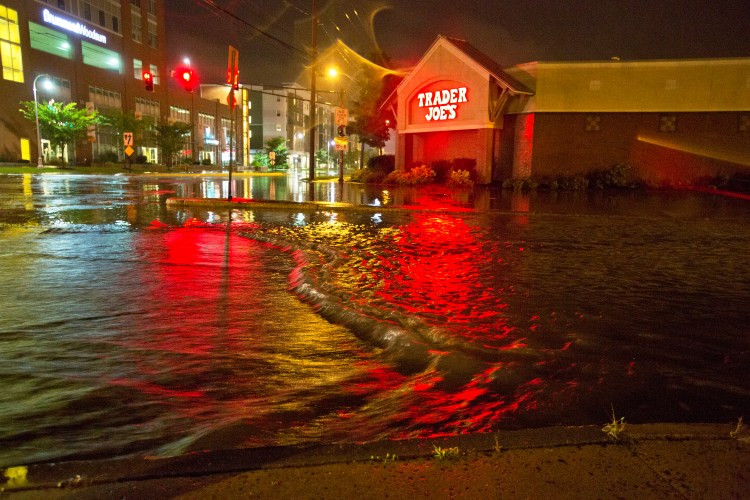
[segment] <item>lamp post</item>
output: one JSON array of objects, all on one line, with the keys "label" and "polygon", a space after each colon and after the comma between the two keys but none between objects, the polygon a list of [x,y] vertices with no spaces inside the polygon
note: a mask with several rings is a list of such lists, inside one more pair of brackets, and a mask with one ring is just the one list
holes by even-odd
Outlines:
[{"label": "lamp post", "polygon": [[[312,58],[311,71],[310,129],[309,152],[309,182],[315,181],[315,151],[317,130],[316,125],[317,116],[316,115],[316,89],[317,67],[317,25],[318,21],[317,10],[317,2],[314,0],[312,2],[312,41],[311,54]],[[312,187],[309,189],[312,191]]]},{"label": "lamp post", "polygon": [[39,78],[44,77],[50,77],[46,74],[38,74],[34,79],[32,84],[34,101],[36,130],[37,137],[38,157],[38,161],[37,168],[44,168],[43,160],[41,138],[39,122],[38,108],[37,89],[36,85]]}]

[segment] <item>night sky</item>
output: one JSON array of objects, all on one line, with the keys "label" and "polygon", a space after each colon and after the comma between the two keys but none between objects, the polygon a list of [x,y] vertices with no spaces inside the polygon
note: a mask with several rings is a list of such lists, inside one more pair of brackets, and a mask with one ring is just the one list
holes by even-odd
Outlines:
[{"label": "night sky", "polygon": [[[365,0],[318,0],[320,15],[318,45],[321,52],[339,38],[362,55],[370,54],[379,48],[399,67],[414,65],[439,34],[466,39],[504,67],[531,61],[605,60],[615,56],[625,60],[735,57],[750,57],[750,7],[747,0],[632,0],[510,1],[488,0],[395,0],[388,2]],[[169,65],[190,56],[205,82],[222,81],[226,67],[227,45],[232,43],[239,51],[242,83],[273,84],[295,80],[303,71],[310,40],[310,0],[214,0],[210,2],[231,13],[213,11],[204,0],[165,0],[167,11]]]}]

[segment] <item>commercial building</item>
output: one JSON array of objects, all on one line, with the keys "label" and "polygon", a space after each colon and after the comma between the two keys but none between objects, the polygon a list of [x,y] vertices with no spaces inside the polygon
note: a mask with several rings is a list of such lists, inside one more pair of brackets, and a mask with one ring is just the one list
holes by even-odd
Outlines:
[{"label": "commercial building", "polygon": [[[46,137],[38,139],[35,126],[18,112],[20,101],[33,101],[35,87],[39,104],[51,100],[77,103],[105,114],[120,113],[132,115],[137,119],[152,118],[154,122],[181,121],[193,124],[194,132],[181,153],[186,161],[228,162],[230,142],[236,163],[243,164],[250,160],[245,138],[248,134],[245,91],[238,92],[238,110],[232,115],[227,104],[228,87],[201,86],[188,93],[171,75],[181,62],[169,61],[166,53],[164,0],[0,0],[0,58],[3,70],[0,88],[0,160],[36,162],[40,147],[45,163],[62,158],[82,165],[107,158],[123,158],[123,140],[116,127],[98,126],[89,133],[88,140],[76,144],[73,151],[53,151]],[[150,162],[162,162],[156,143],[145,133],[135,137],[135,156]],[[153,91],[148,91],[142,77],[145,70],[153,75]],[[49,88],[41,83],[52,82]]]},{"label": "commercial building", "polygon": [[505,69],[465,41],[440,36],[395,91],[391,102],[398,116],[397,166],[402,168],[421,163],[465,158],[476,161],[477,180],[482,184],[514,178],[572,175],[628,164],[634,169],[634,175],[652,184],[692,182],[700,178],[750,169],[750,58],[691,60],[572,62],[534,62]]}]

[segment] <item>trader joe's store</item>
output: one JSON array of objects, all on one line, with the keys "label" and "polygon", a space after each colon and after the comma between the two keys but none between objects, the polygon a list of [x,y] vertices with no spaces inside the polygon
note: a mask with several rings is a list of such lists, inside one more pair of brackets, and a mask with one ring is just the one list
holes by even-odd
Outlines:
[{"label": "trader joe's store", "polygon": [[474,159],[479,184],[516,178],[570,175],[608,169],[623,162],[634,168],[634,175],[653,184],[689,182],[708,176],[750,169],[750,58],[626,62],[616,59],[598,62],[533,62],[505,69],[465,41],[440,36],[402,82],[388,101],[397,117],[396,163],[398,168],[460,158]]}]

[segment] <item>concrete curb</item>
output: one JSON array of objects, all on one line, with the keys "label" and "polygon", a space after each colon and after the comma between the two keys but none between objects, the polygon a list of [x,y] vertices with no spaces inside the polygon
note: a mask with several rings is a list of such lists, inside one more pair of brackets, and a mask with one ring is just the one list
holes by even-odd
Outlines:
[{"label": "concrete curb", "polygon": [[[6,481],[5,492],[94,485],[171,478],[183,478],[281,468],[296,468],[345,463],[382,461],[395,455],[399,461],[433,457],[435,453],[435,446],[445,449],[458,448],[460,455],[483,454],[523,449],[572,447],[590,445],[613,445],[612,441],[604,434],[599,426],[558,427],[455,436],[443,438],[316,446],[294,446],[197,452],[175,457],[144,457],[34,464],[24,467],[7,468],[3,471],[6,478],[16,478]],[[728,441],[732,439],[729,434],[736,426],[731,424],[646,424],[642,425],[628,425],[622,442],[631,445],[649,441]]]}]

